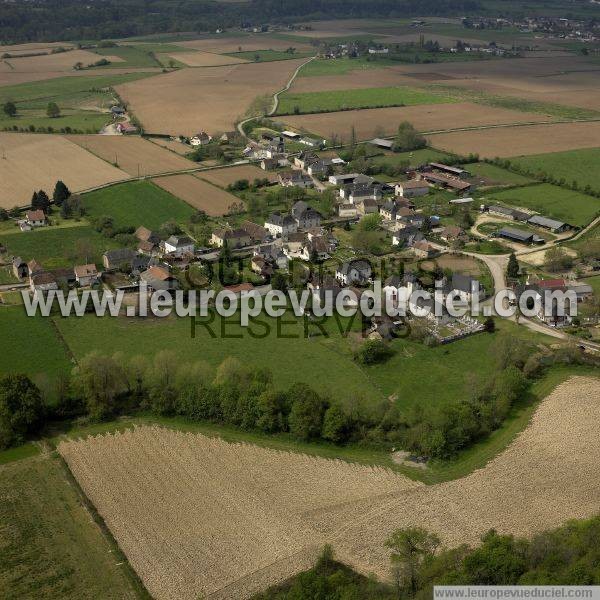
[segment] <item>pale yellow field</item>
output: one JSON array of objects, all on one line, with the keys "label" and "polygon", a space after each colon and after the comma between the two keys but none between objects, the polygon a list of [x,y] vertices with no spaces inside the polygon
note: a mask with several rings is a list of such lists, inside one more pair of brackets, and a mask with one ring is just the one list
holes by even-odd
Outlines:
[{"label": "pale yellow field", "polygon": [[163,177],[152,179],[154,183],[176,196],[180,198],[195,208],[203,211],[210,216],[221,216],[227,213],[232,204],[242,202],[239,198],[217,187],[190,174],[184,174],[175,176]]},{"label": "pale yellow field", "polygon": [[233,183],[242,179],[246,179],[251,183],[256,179],[262,179],[267,178],[272,182],[277,181],[277,175],[271,172],[265,171],[254,165],[242,165],[196,173],[198,177],[224,188]]},{"label": "pale yellow field", "polygon": [[355,128],[358,139],[365,140],[380,134],[393,135],[402,121],[409,121],[420,131],[424,132],[476,126],[546,121],[547,117],[542,115],[504,109],[464,102],[465,103],[408,106],[361,110],[355,110],[318,114],[279,117],[287,124],[295,128],[328,137],[333,133],[341,135],[343,139],[349,140],[351,128]]},{"label": "pale yellow field", "polygon": [[248,62],[247,60],[240,58],[208,52],[191,52],[189,53],[176,53],[168,55],[170,57],[190,67],[208,67],[237,64]]},{"label": "pale yellow field", "polygon": [[485,130],[447,133],[429,136],[429,143],[436,148],[447,150],[460,154],[478,153],[481,157],[503,157],[566,151],[581,148],[592,148],[600,146],[600,122],[580,122],[512,127],[505,127]]},{"label": "pale yellow field", "polygon": [[194,163],[174,153],[164,149],[138,136],[71,135],[65,137],[111,164],[117,164],[119,168],[133,176],[141,176],[157,174],[194,168]]},{"label": "pale yellow field", "polygon": [[204,39],[180,42],[177,45],[193,49],[209,51],[221,54],[230,53],[241,51],[253,51],[270,49],[275,50],[285,50],[291,46],[295,47],[298,51],[307,51],[313,48],[308,44],[300,43],[257,35],[247,35],[249,36],[214,38]]},{"label": "pale yellow field", "polygon": [[59,449],[80,484],[97,509],[152,595],[158,599],[191,599],[203,595],[240,600],[307,567],[322,544],[331,542],[338,557],[364,573],[372,572],[385,579],[390,576],[389,554],[383,543],[394,528],[419,525],[439,534],[447,547],[477,543],[481,535],[492,527],[503,533],[528,536],[571,519],[596,515],[600,498],[600,439],[596,433],[600,412],[600,386],[597,378],[574,377],[561,385],[541,403],[530,424],[505,451],[485,467],[462,479],[428,487],[391,471],[267,449],[247,444],[230,444],[218,439],[157,428],[142,427],[126,432],[61,443]]},{"label": "pale yellow field", "polygon": [[39,73],[71,71],[77,62],[82,62],[85,66],[97,62],[102,57],[95,53],[84,50],[73,50],[68,52],[39,56],[4,59],[4,62],[9,65],[10,70],[15,72],[30,73]]},{"label": "pale yellow field", "polygon": [[80,191],[106,183],[128,179],[129,174],[114,167],[61,136],[51,135],[11,133],[0,133],[0,152],[5,158],[0,158],[0,206],[6,208],[26,205],[30,202],[33,191],[42,189],[51,195],[57,180],[63,180],[72,191]]}]

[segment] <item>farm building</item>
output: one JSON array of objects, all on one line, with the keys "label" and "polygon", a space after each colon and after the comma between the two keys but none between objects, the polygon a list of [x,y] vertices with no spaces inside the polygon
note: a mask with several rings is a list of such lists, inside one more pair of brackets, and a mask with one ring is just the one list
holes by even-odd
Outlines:
[{"label": "farm building", "polygon": [[543,243],[544,240],[532,233],[518,229],[512,228],[503,228],[497,232],[497,236],[508,240],[524,244]]},{"label": "farm building", "polygon": [[92,285],[96,283],[98,279],[98,272],[95,264],[87,264],[85,265],[78,265],[74,267],[74,273],[76,282],[82,287]]},{"label": "farm building", "polygon": [[338,206],[338,216],[341,218],[354,218],[358,216],[358,211],[357,206],[351,203],[344,203],[339,205]]},{"label": "farm building", "polygon": [[436,171],[452,176],[462,178],[468,177],[470,174],[467,170],[457,167],[447,165],[440,163],[433,162],[429,164],[430,168]]},{"label": "farm building", "polygon": [[217,230],[212,233],[211,242],[214,245],[222,248],[227,241],[228,247],[233,249],[240,248],[251,245],[252,241],[250,235],[243,229],[239,228],[234,230]]},{"label": "farm building", "polygon": [[530,215],[522,211],[498,205],[492,205],[488,207],[488,212],[491,214],[503,217],[508,219],[525,222],[529,219]]},{"label": "farm building", "polygon": [[429,194],[430,187],[426,181],[418,180],[409,180],[409,181],[397,183],[395,187],[395,192],[397,196],[408,198],[422,196]]},{"label": "farm building", "polygon": [[444,188],[451,189],[457,192],[468,192],[471,188],[471,184],[469,183],[442,173],[421,173],[420,178],[425,181],[434,185],[437,185]]},{"label": "farm building", "polygon": [[424,239],[423,240],[417,241],[412,245],[413,252],[417,258],[429,258],[435,255],[436,251],[434,247]]},{"label": "farm building", "polygon": [[394,144],[395,143],[391,140],[384,139],[380,138],[375,138],[370,141],[370,144],[374,145],[380,148],[391,150]]},{"label": "farm building", "polygon": [[353,183],[355,179],[359,176],[357,173],[352,173],[348,174],[335,174],[329,176],[329,182],[336,186],[347,185]]},{"label": "farm building", "polygon": [[284,187],[296,187],[307,188],[315,186],[311,177],[299,171],[286,171],[278,175],[278,180],[280,185]]},{"label": "farm building", "polygon": [[121,249],[109,250],[103,254],[103,264],[105,268],[110,270],[114,269],[118,269],[124,266],[130,267],[136,256],[136,252],[127,248],[123,248]]},{"label": "farm building", "polygon": [[19,279],[24,279],[28,274],[28,268],[26,263],[19,257],[15,257],[12,262],[12,270],[15,277]]},{"label": "farm building", "polygon": [[530,217],[527,221],[528,223],[551,231],[555,233],[561,233],[570,229],[572,229],[570,225],[566,223],[538,215]]},{"label": "farm building", "polygon": [[162,290],[168,291],[171,290],[175,290],[179,288],[179,281],[171,274],[167,268],[159,266],[150,266],[147,270],[141,273],[140,280],[146,283],[149,289],[157,291]]},{"label": "farm building", "polygon": [[240,224],[240,228],[244,230],[252,240],[253,242],[258,243],[262,243],[266,241],[269,237],[269,231],[265,228],[255,223],[246,220]]}]

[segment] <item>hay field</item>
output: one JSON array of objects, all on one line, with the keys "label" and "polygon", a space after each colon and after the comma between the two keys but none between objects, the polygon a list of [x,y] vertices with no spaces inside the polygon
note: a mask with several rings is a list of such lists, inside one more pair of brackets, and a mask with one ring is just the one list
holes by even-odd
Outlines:
[{"label": "hay field", "polygon": [[157,598],[194,598],[203,593],[213,598],[243,598],[304,568],[321,544],[331,541],[338,557],[364,573],[373,572],[381,577],[389,578],[389,556],[383,544],[392,529],[416,524],[438,533],[449,548],[464,543],[476,544],[481,534],[493,527],[503,533],[530,535],[573,518],[585,518],[597,513],[600,490],[600,442],[595,428],[600,415],[600,394],[596,378],[575,377],[560,385],[541,403],[530,424],[503,453],[481,469],[462,479],[429,487],[387,470],[266,449],[246,444],[232,444],[205,436],[149,427],[77,441],[62,442],[58,448],[86,493],[94,504],[152,595]]},{"label": "hay field", "polygon": [[151,78],[149,82],[139,81],[117,86],[116,90],[128,104],[148,132],[176,135],[191,135],[203,130],[213,133],[233,130],[236,119],[243,115],[256,97],[271,94],[284,87],[294,71],[304,60],[300,59],[274,62],[194,69],[184,69]]},{"label": "hay field", "polygon": [[176,154],[168,151],[138,136],[71,135],[66,138],[106,161],[112,164],[116,163],[120,169],[133,176],[157,174],[194,168],[195,164]]},{"label": "hay field", "polygon": [[350,130],[354,125],[358,139],[362,140],[371,138],[382,131],[387,135],[393,135],[401,121],[409,121],[420,131],[433,131],[490,125],[545,121],[545,116],[464,102],[462,103],[411,106],[374,109],[342,111],[331,113],[281,117],[287,125],[327,137],[334,132],[346,137],[350,135]]},{"label": "hay field", "polygon": [[101,58],[97,54],[84,50],[73,50],[68,52],[46,55],[5,59],[4,62],[9,64],[12,71],[26,73],[40,73],[64,71],[72,71],[74,65],[78,62],[82,62],[86,66],[97,61]]},{"label": "hay field", "polygon": [[267,178],[272,182],[277,181],[277,175],[272,172],[265,171],[253,165],[241,165],[222,169],[218,169],[197,173],[196,176],[213,184],[224,188],[233,183],[242,179],[247,179],[251,184],[257,178],[262,179]]},{"label": "hay field", "polygon": [[209,67],[235,64],[249,62],[244,59],[208,52],[190,52],[171,54],[166,55],[190,67]]},{"label": "hay field", "polygon": [[192,147],[183,143],[172,139],[160,138],[147,138],[147,142],[148,141],[162,147],[172,151],[182,156],[192,151]]},{"label": "hay field", "polygon": [[552,153],[585,148],[594,148],[600,146],[600,122],[576,122],[514,127],[505,127],[476,131],[445,133],[429,136],[429,142],[436,148],[453,152],[459,154],[472,152],[477,153],[482,157],[514,157],[535,154]]},{"label": "hay field", "polygon": [[305,44],[294,41],[282,40],[275,38],[267,37],[263,35],[259,36],[247,36],[210,38],[180,42],[176,45],[196,50],[208,51],[220,54],[224,54],[241,51],[253,51],[270,49],[277,50],[285,50],[292,45],[298,51],[309,51],[314,48],[308,43]]},{"label": "hay field", "polygon": [[178,175],[153,179],[154,183],[175,196],[183,200],[194,208],[204,211],[208,216],[221,216],[227,213],[232,204],[240,201],[237,197],[198,178],[190,174]]},{"label": "hay field", "polygon": [[111,182],[128,179],[129,175],[125,172],[110,165],[63,137],[50,135],[11,133],[0,133],[0,148],[6,159],[0,159],[0,207],[11,208],[16,205],[25,206],[30,202],[33,191],[44,189],[50,196],[58,179],[63,180],[72,191],[79,191]]}]

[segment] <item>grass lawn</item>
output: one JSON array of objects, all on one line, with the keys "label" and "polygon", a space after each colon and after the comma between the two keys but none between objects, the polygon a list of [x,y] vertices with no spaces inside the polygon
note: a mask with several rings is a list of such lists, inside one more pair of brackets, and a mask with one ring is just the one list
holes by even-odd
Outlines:
[{"label": "grass lawn", "polygon": [[509,254],[513,251],[510,248],[494,240],[481,240],[476,242],[470,243],[465,246],[465,250],[482,254],[496,255]]},{"label": "grass lawn", "polygon": [[533,182],[534,180],[521,175],[493,165],[485,163],[466,164],[465,167],[477,180],[484,180],[484,185],[488,186],[499,185],[524,185]]},{"label": "grass lawn", "polygon": [[237,52],[231,53],[227,53],[226,56],[242,59],[253,62],[267,62],[302,58],[311,56],[311,53],[301,52],[290,53],[283,51],[278,51],[267,49],[266,50],[248,51]]},{"label": "grass lawn", "polygon": [[566,222],[576,226],[585,226],[600,212],[600,199],[580,193],[549,184],[542,184],[496,192],[485,198],[490,202],[496,201],[517,207],[528,208],[539,212],[545,216]]},{"label": "grass lawn", "polygon": [[19,256],[26,261],[35,259],[47,269],[70,267],[76,262],[81,262],[84,258],[77,246],[85,246],[91,252],[87,257],[89,261],[101,265],[101,256],[106,250],[118,247],[117,243],[112,239],[106,238],[99,233],[85,221],[65,221],[59,225],[45,227],[26,232],[22,232],[16,228],[6,233],[0,233],[0,243],[6,246],[9,255]]},{"label": "grass lawn", "polygon": [[0,267],[0,285],[14,283],[18,283],[17,279],[14,275],[11,267]]},{"label": "grass lawn", "polygon": [[592,189],[600,191],[600,182],[597,175],[600,165],[600,147],[598,148],[574,150],[566,152],[550,153],[511,158],[511,162],[534,173],[543,172],[559,179],[563,178],[568,182],[576,181],[582,190],[589,185]]},{"label": "grass lawn", "polygon": [[414,105],[447,103],[454,102],[449,97],[407,87],[381,87],[376,88],[298,93],[287,92],[281,96],[277,114],[297,114],[338,111],[343,110],[395,106],[410,106]]},{"label": "grass lawn", "polygon": [[137,227],[142,225],[155,230],[168,220],[174,220],[180,222],[186,222],[195,211],[186,203],[149,181],[135,181],[109,187],[86,194],[83,197],[87,214],[91,217],[110,215],[118,227],[130,226]]},{"label": "grass lawn", "polygon": [[59,458],[48,456],[38,459],[22,460],[3,466],[0,481],[0,528],[2,532],[2,560],[0,564],[0,596],[6,600],[22,598],[90,598],[121,599],[138,597],[134,574],[114,543],[105,538],[83,503],[79,492]]},{"label": "grass lawn", "polygon": [[[126,62],[113,62],[109,65],[106,65],[100,68],[114,67],[112,68],[137,67],[157,67],[161,66],[153,55],[154,47],[150,45],[147,49],[144,44],[139,46],[122,46],[103,48],[94,48],[91,51],[99,55],[98,61],[104,56],[108,57],[113,56],[121,58]],[[89,65],[83,65],[86,67]]]},{"label": "grass lawn", "polygon": [[375,156],[371,159],[375,165],[388,165],[395,166],[399,164],[408,162],[410,166],[417,166],[431,162],[442,162],[450,157],[448,154],[431,148],[426,148],[409,152],[391,153],[387,153]]},{"label": "grass lawn", "polygon": [[66,348],[57,335],[53,323],[49,318],[39,317],[28,317],[22,306],[0,307],[0,339],[2,339],[2,351],[0,355],[0,375],[18,372],[23,372],[31,377],[43,374],[53,381],[62,373],[69,372],[73,365],[68,355]]},{"label": "grass lawn", "polygon": [[[110,87],[149,76],[143,73],[94,76],[61,77],[44,81],[24,83],[19,85],[0,87],[0,105],[10,100],[16,103],[18,116],[12,118],[0,113],[0,129],[8,128],[51,127],[56,131],[69,127],[76,130],[97,132],[110,119],[110,115],[101,113],[99,109],[107,109],[116,100],[112,92],[108,91]],[[57,103],[61,111],[61,117],[51,119],[46,116],[46,107],[50,101]]]}]

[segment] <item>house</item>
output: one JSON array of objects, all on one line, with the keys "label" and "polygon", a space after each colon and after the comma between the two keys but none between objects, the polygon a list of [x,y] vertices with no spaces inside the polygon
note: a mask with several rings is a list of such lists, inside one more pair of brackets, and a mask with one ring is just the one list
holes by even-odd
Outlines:
[{"label": "house", "polygon": [[278,269],[287,270],[289,262],[289,258],[285,253],[282,246],[275,244],[269,244],[256,248],[254,251],[254,256],[261,256]]},{"label": "house", "polygon": [[395,202],[389,201],[382,205],[379,209],[379,213],[384,220],[392,221],[396,220],[396,216],[398,208]]},{"label": "house", "polygon": [[319,158],[317,154],[311,151],[302,151],[298,156],[294,158],[294,166],[300,169],[305,170],[308,165],[309,164],[319,160]]},{"label": "house", "polygon": [[[570,324],[572,319],[570,302],[566,302],[564,309],[564,314],[559,314],[557,299],[552,299],[546,298],[546,293],[551,293],[557,291],[567,292],[566,282],[562,279],[547,279],[532,282],[526,285],[521,291],[534,290],[536,292],[536,300],[539,304],[538,318],[549,326],[558,327]],[[546,306],[547,300],[552,302],[551,308]]]},{"label": "house", "polygon": [[354,260],[343,263],[336,271],[335,274],[336,279],[343,285],[347,286],[355,284],[362,285],[367,285],[369,282],[372,275],[372,269],[370,263],[366,260]]},{"label": "house", "polygon": [[95,264],[87,264],[85,265],[78,265],[74,267],[74,273],[76,282],[82,287],[90,286],[95,284],[98,280],[98,272]]},{"label": "house", "polygon": [[351,203],[343,203],[338,205],[338,216],[341,218],[354,218],[358,216],[358,209],[356,205]]},{"label": "house", "polygon": [[317,211],[301,201],[296,203],[292,209],[292,216],[296,221],[298,228],[305,229],[320,227],[322,218],[322,215]]},{"label": "house", "polygon": [[423,234],[418,228],[414,227],[405,227],[394,234],[392,238],[392,245],[397,246],[412,248],[416,242],[421,241],[425,239]]},{"label": "house", "polygon": [[33,210],[31,211],[27,211],[26,216],[26,223],[31,227],[39,227],[47,225],[47,219],[45,214],[43,210]]},{"label": "house", "polygon": [[277,158],[263,158],[261,161],[260,166],[262,170],[268,171],[277,169],[279,166],[279,159]]},{"label": "house", "polygon": [[122,117],[126,113],[125,109],[121,106],[115,105],[117,106],[112,106],[110,110],[114,118]]},{"label": "house", "polygon": [[188,255],[194,255],[195,249],[195,242],[190,237],[182,235],[171,235],[168,239],[161,243],[161,249],[164,254],[179,258]]},{"label": "house", "polygon": [[270,277],[274,273],[274,266],[263,257],[259,255],[256,255],[252,257],[250,264],[252,271],[256,273],[262,277],[266,278]]},{"label": "house", "polygon": [[312,177],[316,176],[320,176],[328,174],[332,166],[331,160],[327,159],[318,159],[317,161],[311,162],[307,165],[306,170],[307,174]]},{"label": "house", "polygon": [[33,259],[27,263],[27,272],[29,277],[34,276],[32,275],[38,274],[45,271],[41,264],[40,264],[34,259]]},{"label": "house", "polygon": [[133,125],[130,123],[118,123],[116,126],[117,131],[121,134],[124,135],[133,134],[137,132],[137,128]]},{"label": "house", "polygon": [[250,221],[245,220],[240,225],[240,229],[246,232],[251,239],[253,243],[263,243],[270,238],[270,232],[266,228],[259,225]]},{"label": "house", "polygon": [[322,305],[328,296],[331,296],[331,301],[335,304],[336,296],[343,290],[336,279],[328,275],[315,277],[307,284],[307,288],[312,292],[313,301]]},{"label": "house", "polygon": [[567,289],[576,292],[577,301],[580,302],[593,298],[594,294],[594,290],[592,286],[587,284],[579,283],[571,283],[567,285]]},{"label": "house", "polygon": [[555,233],[562,233],[572,228],[569,224],[552,219],[540,215],[536,215],[530,217],[527,221],[529,224],[549,230]]},{"label": "house", "polygon": [[190,144],[195,147],[205,145],[209,143],[213,139],[206,132],[202,131],[193,136],[190,140]]},{"label": "house", "polygon": [[57,284],[59,288],[71,287],[75,285],[76,281],[76,277],[73,269],[65,268],[60,268],[58,269],[52,269],[50,272]]},{"label": "house", "polygon": [[28,276],[29,271],[26,263],[19,257],[15,257],[12,261],[12,271],[15,277],[19,279],[23,279]]},{"label": "house", "polygon": [[370,199],[379,202],[382,198],[382,193],[381,186],[373,183],[354,183],[340,190],[340,197],[346,199],[348,202],[358,204],[361,200]]},{"label": "house", "polygon": [[302,258],[302,250],[308,240],[307,234],[302,232],[296,232],[288,234],[286,241],[283,246],[283,251],[288,258]]},{"label": "house", "polygon": [[314,183],[311,177],[299,171],[287,171],[278,174],[278,183],[284,187],[297,187],[306,188],[313,187]]},{"label": "house", "polygon": [[329,246],[327,242],[323,237],[316,236],[309,239],[303,246],[300,253],[301,258],[306,261],[323,261],[329,259]]},{"label": "house", "polygon": [[157,245],[150,241],[139,241],[137,248],[138,252],[143,254],[152,255],[157,251]]},{"label": "house", "polygon": [[357,202],[356,204],[358,211],[359,215],[364,215],[376,213],[378,212],[378,205],[375,199],[369,198],[364,198]]},{"label": "house", "polygon": [[298,140],[299,144],[300,143],[310,147],[322,148],[325,145],[324,140],[317,139],[308,137],[303,137]]},{"label": "house", "polygon": [[[376,146],[387,150],[391,150],[394,144],[395,143],[391,140],[384,139],[380,138],[375,138],[369,141],[369,143]],[[370,48],[369,52],[372,53]]]},{"label": "house", "polygon": [[409,227],[413,227],[419,229],[423,228],[427,217],[421,214],[408,214],[410,215],[397,216],[396,227],[399,230]]},{"label": "house", "polygon": [[430,188],[429,184],[425,181],[421,180],[408,180],[410,181],[400,182],[395,185],[395,195],[405,198],[409,198],[423,196],[429,194]]},{"label": "house", "polygon": [[429,258],[435,255],[436,251],[431,244],[424,239],[414,242],[412,246],[412,249],[416,257],[421,258]]},{"label": "house", "polygon": [[223,290],[229,291],[234,293],[235,295],[239,295],[243,292],[248,292],[254,290],[255,288],[253,284],[248,282],[244,282],[236,285],[224,286]]},{"label": "house", "polygon": [[128,248],[123,248],[106,251],[103,255],[103,264],[105,269],[110,270],[118,270],[123,268],[130,269],[132,262],[136,256],[136,252]]},{"label": "house", "polygon": [[334,174],[329,176],[328,181],[336,186],[341,186],[348,185],[354,182],[359,175],[356,173],[349,174]]},{"label": "house", "polygon": [[223,247],[226,242],[229,248],[234,249],[250,246],[252,243],[251,236],[243,229],[239,228],[234,230],[217,230],[212,233],[211,244],[218,247]]},{"label": "house", "polygon": [[160,290],[167,291],[179,289],[179,282],[169,271],[166,267],[155,265],[156,266],[151,266],[140,274],[140,280],[146,283],[149,290],[160,291]]},{"label": "house", "polygon": [[48,272],[43,271],[30,276],[30,290],[34,295],[34,296],[41,292],[45,292],[51,290],[58,290],[58,284],[54,275]]},{"label": "house", "polygon": [[298,229],[298,222],[290,215],[283,215],[278,212],[273,212],[267,219],[264,224],[264,227],[275,237],[286,237],[291,233],[295,233]]},{"label": "house", "polygon": [[393,275],[387,278],[384,282],[384,286],[382,290],[384,297],[390,301],[392,308],[396,308],[407,305],[413,292],[421,288],[420,283],[413,273],[409,272],[402,276],[398,275]]},{"label": "house", "polygon": [[143,226],[137,228],[134,234],[139,241],[150,242],[154,244],[159,244],[160,238],[158,234],[147,228]]},{"label": "house", "polygon": [[467,238],[465,231],[460,227],[451,225],[444,228],[439,235],[440,239],[448,243],[458,240]]},{"label": "house", "polygon": [[470,276],[458,273],[454,273],[450,281],[446,280],[444,281],[442,289],[445,297],[449,295],[455,299],[464,302],[469,302],[473,299],[478,300],[481,293],[481,285],[478,280]]}]

